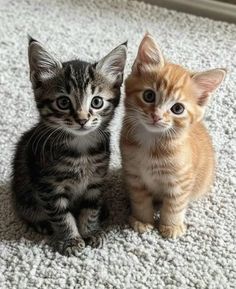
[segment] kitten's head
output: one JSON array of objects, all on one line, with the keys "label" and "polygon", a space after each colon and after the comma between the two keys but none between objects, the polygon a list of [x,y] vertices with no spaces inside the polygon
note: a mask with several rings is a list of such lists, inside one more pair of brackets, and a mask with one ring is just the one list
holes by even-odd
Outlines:
[{"label": "kitten's head", "polygon": [[158,46],[150,34],[146,34],[139,47],[138,53],[130,74],[126,81],[126,98],[125,102],[127,111],[133,124],[137,122],[143,126],[147,130],[154,133],[160,133],[172,136],[184,131],[189,127],[191,123],[198,121],[202,119],[205,107],[209,99],[210,94],[218,87],[224,78],[226,73],[224,69],[215,69],[198,73],[192,73],[180,66],[166,62]]},{"label": "kitten's head", "polygon": [[122,44],[114,49],[109,54],[99,61],[92,64],[78,60],[75,60],[63,63],[54,57],[36,40],[30,38],[29,43],[29,54],[30,76],[38,109],[42,119],[55,128],[60,127],[77,135],[83,135],[102,127],[106,127],[113,116],[115,107],[119,104],[120,96],[120,89],[123,79],[123,73],[126,60],[127,47],[126,43]]}]

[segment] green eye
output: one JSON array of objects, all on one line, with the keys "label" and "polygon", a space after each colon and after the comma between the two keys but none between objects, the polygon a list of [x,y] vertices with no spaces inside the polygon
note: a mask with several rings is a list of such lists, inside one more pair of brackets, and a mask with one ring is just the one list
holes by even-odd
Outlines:
[{"label": "green eye", "polygon": [[150,103],[156,102],[155,101],[156,96],[155,92],[149,89],[150,90],[145,90],[143,94],[143,98],[145,102]]},{"label": "green eye", "polygon": [[183,105],[180,103],[175,103],[171,108],[171,110],[173,113],[178,115],[183,113],[184,109],[185,109]]},{"label": "green eye", "polygon": [[71,102],[69,98],[65,96],[61,96],[63,97],[59,97],[57,100],[57,106],[62,110],[66,110],[70,108],[71,104]]},{"label": "green eye", "polygon": [[92,99],[91,103],[91,107],[95,109],[99,109],[103,106],[104,102],[102,98],[98,96],[96,96]]}]

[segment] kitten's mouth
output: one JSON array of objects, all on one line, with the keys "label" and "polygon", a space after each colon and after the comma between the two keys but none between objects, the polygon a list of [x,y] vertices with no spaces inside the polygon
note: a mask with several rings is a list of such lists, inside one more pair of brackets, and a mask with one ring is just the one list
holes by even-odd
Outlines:
[{"label": "kitten's mouth", "polygon": [[89,128],[87,127],[67,127],[66,130],[71,133],[78,136],[81,135],[85,135],[91,132],[92,131],[94,130],[90,127]]},{"label": "kitten's mouth", "polygon": [[86,134],[92,131],[93,130],[92,127],[79,127],[81,128],[77,128],[75,129],[76,133],[81,134]]},{"label": "kitten's mouth", "polygon": [[86,135],[94,131],[98,128],[98,125],[85,126],[75,125],[73,126],[67,126],[66,129],[68,131],[71,133],[72,133],[78,136],[80,135],[83,136],[81,135]]},{"label": "kitten's mouth", "polygon": [[151,126],[159,128],[165,128],[168,126],[162,123],[152,123]]},{"label": "kitten's mouth", "polygon": [[86,127],[82,126],[80,127],[74,129],[74,130],[76,134],[84,135],[94,131],[95,129],[96,131],[96,127],[94,126]]},{"label": "kitten's mouth", "polygon": [[92,128],[81,127],[76,129],[78,131],[87,131],[91,129]]},{"label": "kitten's mouth", "polygon": [[158,122],[160,123],[144,123],[144,125],[146,128],[148,130],[152,132],[161,132],[166,131],[169,127],[169,126],[165,124]]}]

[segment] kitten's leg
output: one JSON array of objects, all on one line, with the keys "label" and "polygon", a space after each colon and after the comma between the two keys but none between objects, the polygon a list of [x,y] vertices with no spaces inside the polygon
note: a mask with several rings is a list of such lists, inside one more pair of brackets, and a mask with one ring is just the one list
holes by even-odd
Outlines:
[{"label": "kitten's leg", "polygon": [[162,207],[160,211],[160,217],[159,230],[162,236],[168,238],[176,238],[184,234],[186,230],[186,226],[184,223],[185,212],[189,202],[189,193],[190,192],[186,191],[185,192],[179,193],[176,195],[168,195],[168,196],[164,198]]},{"label": "kitten's leg", "polygon": [[106,239],[106,235],[105,232],[101,231],[100,220],[99,222],[100,216],[100,210],[98,209],[86,208],[82,208],[80,213],[78,222],[79,224],[79,231],[83,237],[86,243],[92,247],[102,247]]},{"label": "kitten's leg", "polygon": [[138,183],[137,178],[135,178],[135,182],[130,179],[129,180],[129,190],[131,206],[131,215],[129,218],[129,222],[132,228],[136,231],[140,233],[143,233],[153,228],[154,224],[154,217],[153,198],[150,192],[148,192],[146,188],[139,182]]},{"label": "kitten's leg", "polygon": [[88,189],[83,200],[80,205],[80,213],[78,219],[78,223],[79,231],[82,236],[86,241],[86,242],[93,247],[101,247],[105,240],[105,233],[100,232],[101,226],[100,222],[101,216],[102,205],[101,194],[101,183],[96,184],[88,185]]},{"label": "kitten's leg", "polygon": [[83,249],[85,245],[84,241],[79,233],[77,226],[76,221],[74,217],[69,210],[69,200],[65,194],[66,193],[57,193],[57,194],[50,192],[50,194],[41,194],[40,197],[44,209],[49,221],[52,226],[54,233],[52,237],[53,245],[60,253],[67,255],[77,255],[77,253]]},{"label": "kitten's leg", "polygon": [[56,231],[54,244],[56,249],[61,253],[68,256],[73,255],[77,256],[79,252],[83,250],[85,246],[85,243],[78,231],[76,222],[74,216],[69,212],[65,213],[59,214],[57,216],[53,217],[51,217],[51,223],[55,233]]}]

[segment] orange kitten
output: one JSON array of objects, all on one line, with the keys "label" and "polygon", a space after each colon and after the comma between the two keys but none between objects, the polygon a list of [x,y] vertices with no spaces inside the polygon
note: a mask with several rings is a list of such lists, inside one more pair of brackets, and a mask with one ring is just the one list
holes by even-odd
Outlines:
[{"label": "orange kitten", "polygon": [[154,226],[154,214],[153,201],[162,201],[160,212],[159,230],[162,236],[175,238],[183,234],[186,229],[184,222],[185,213],[189,203],[193,199],[206,193],[212,184],[214,173],[214,153],[210,137],[202,122],[203,114],[211,93],[218,87],[224,78],[226,73],[224,69],[215,69],[198,73],[193,73],[180,66],[167,62],[164,58],[158,46],[150,35],[146,34],[140,45],[137,57],[133,65],[131,73],[126,81],[125,117],[123,123],[121,138],[121,150],[124,175],[131,202],[131,209],[130,224],[134,230],[142,233]]}]

